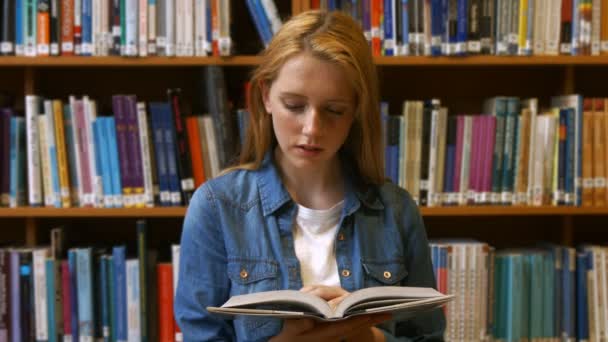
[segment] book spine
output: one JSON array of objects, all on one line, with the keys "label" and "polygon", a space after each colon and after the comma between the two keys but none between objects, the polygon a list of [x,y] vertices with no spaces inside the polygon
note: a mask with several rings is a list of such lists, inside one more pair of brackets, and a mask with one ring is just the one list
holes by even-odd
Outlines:
[{"label": "book spine", "polygon": [[61,18],[60,22],[61,32],[61,56],[69,56],[74,54],[74,0],[61,0]]},{"label": "book spine", "polygon": [[205,170],[203,160],[203,156],[201,144],[201,138],[199,133],[198,122],[198,117],[187,117],[186,120],[186,124],[188,139],[194,181],[194,187],[197,188],[205,181]]},{"label": "book spine", "polygon": [[148,55],[153,56],[157,54],[157,47],[156,49],[157,44],[156,40],[157,34],[157,0],[148,0],[147,7],[147,24],[148,22],[147,31],[148,31],[147,38],[147,51]]},{"label": "book spine", "polygon": [[97,167],[101,169],[100,173],[102,180],[102,207],[109,208],[113,207],[111,187],[112,183],[110,178],[108,153],[106,148],[108,144],[105,134],[105,118],[99,116],[93,123],[93,132],[95,147],[95,153],[97,157]]},{"label": "book spine", "polygon": [[37,17],[36,15],[37,23],[36,25],[37,29],[37,35],[36,39],[37,45],[37,56],[50,56],[50,0],[37,0]]},{"label": "book spine", "polygon": [[133,197],[132,196],[133,202],[136,207],[144,207],[144,181],[140,140],[139,136],[140,136],[137,119],[137,102],[135,96],[130,95],[125,97],[124,103],[127,123],[128,154],[131,161],[133,176],[132,175]]},{"label": "book spine", "polygon": [[131,179],[133,172],[131,169],[131,163],[133,162],[129,157],[128,138],[127,140],[128,128],[128,123],[125,110],[123,103],[125,101],[123,96],[119,95],[116,95],[112,97],[114,115],[115,117],[115,127],[118,152],[120,163],[120,172],[124,207],[128,208],[133,207],[134,204],[132,200],[132,183]]},{"label": "book spine", "polygon": [[33,267],[32,252],[30,250],[19,252],[19,271],[20,301],[20,327],[22,340],[31,341],[36,340],[36,323],[35,318],[36,314],[35,299],[34,274]]},{"label": "book spine", "polygon": [[25,140],[25,119],[21,117],[10,117],[10,157],[9,184],[10,188],[9,201],[8,205],[12,208],[25,205],[26,201],[25,196],[25,149],[26,145]]},{"label": "book spine", "polygon": [[85,341],[92,342],[94,337],[94,319],[95,319],[93,311],[93,278],[92,255],[92,250],[89,248],[80,248],[76,250],[77,274],[78,318],[80,341]]},{"label": "book spine", "polygon": [[40,154],[38,124],[38,119],[37,119],[40,108],[40,101],[39,97],[32,95],[27,95],[26,100],[27,150],[28,180],[28,201],[30,206],[38,206],[42,205],[42,187],[40,158]]},{"label": "book spine", "polygon": [[158,337],[160,342],[165,342],[174,341],[175,333],[175,329],[173,323],[173,272],[171,263],[159,263],[157,267],[158,297],[158,304],[159,324],[158,329],[159,333]]},{"label": "book spine", "polygon": [[138,40],[138,55],[145,58],[148,54],[148,0],[139,0],[138,9],[138,28],[137,32]]},{"label": "book spine", "polygon": [[141,151],[142,166],[144,189],[144,195],[143,202],[146,207],[152,207],[154,204],[152,177],[151,152],[151,147],[149,144],[149,133],[146,107],[144,102],[137,102],[137,116]]},{"label": "book spine", "polygon": [[16,21],[14,16],[15,12],[15,0],[4,0],[0,2],[2,14],[0,32],[1,33],[0,40],[0,55],[13,55],[15,52],[14,48],[15,46],[15,23]]},{"label": "book spine", "polygon": [[50,165],[49,150],[47,134],[47,115],[43,114],[38,116],[38,124],[40,135],[40,156],[41,164],[42,182],[42,186],[44,197],[44,206],[52,206],[54,202],[54,195],[52,187]]},{"label": "book spine", "polygon": [[10,317],[9,307],[10,297],[10,264],[10,253],[8,249],[0,249],[0,340],[5,341],[9,341]]},{"label": "book spine", "polygon": [[52,205],[58,208],[62,207],[61,197],[60,192],[61,192],[60,185],[59,172],[55,131],[55,118],[52,101],[48,100],[45,103],[45,114],[47,121],[47,139],[49,158],[49,165],[51,178],[52,198]]},{"label": "book spine", "polygon": [[0,131],[2,144],[0,148],[0,206],[8,206],[10,199],[10,159],[11,153],[10,149],[11,135],[11,122],[12,114],[8,111],[0,111]]},{"label": "book spine", "polygon": [[140,292],[139,281],[139,273],[140,271],[138,261],[135,259],[128,259],[126,262],[126,294],[127,316],[127,331],[128,341],[140,341],[142,337],[141,333],[142,331],[140,325],[140,301],[139,296]]},{"label": "book spine", "polygon": [[47,297],[47,284],[45,272],[46,267],[45,262],[48,255],[48,249],[37,249],[32,252],[33,262],[33,276],[34,286],[35,310],[35,322],[36,341],[48,341],[48,317],[47,313],[49,297]]},{"label": "book spine", "polygon": [[171,204],[171,199],[168,181],[167,160],[164,134],[163,113],[163,103],[150,103],[150,111],[152,119],[151,122],[154,145],[154,149],[156,154],[156,166],[159,180],[160,200],[161,206],[166,206]]},{"label": "book spine", "polygon": [[127,324],[127,290],[125,249],[125,246],[118,246],[113,248],[114,271],[114,287],[115,299],[114,303],[116,312],[114,325],[116,334],[116,341],[125,342],[128,340]]},{"label": "book spine", "polygon": [[108,150],[109,148],[109,155],[111,174],[113,203],[117,207],[123,207],[123,187],[121,183],[122,179],[123,179],[121,171],[121,164],[119,156],[119,152],[117,142],[116,123],[114,117],[109,117],[106,121],[106,135],[109,141]]},{"label": "book spine", "polygon": [[59,191],[62,208],[68,208],[71,206],[70,191],[69,169],[67,157],[66,144],[66,139],[64,118],[63,105],[60,100],[55,100],[51,103],[53,104],[54,128],[55,130],[56,148],[58,169],[59,175]]},{"label": "book spine", "polygon": [[168,93],[169,100],[171,105],[173,117],[172,124],[175,130],[175,142],[177,146],[176,152],[179,160],[178,169],[180,178],[180,183],[184,199],[187,205],[189,203],[195,189],[194,179],[192,173],[192,165],[190,155],[190,148],[188,144],[188,133],[185,126],[185,115],[183,112],[181,102],[181,89],[171,89]]},{"label": "book spine", "polygon": [[67,260],[63,260],[61,263],[61,276],[62,298],[62,314],[63,330],[62,328],[63,336],[63,342],[72,342],[71,315],[71,287],[69,265]]},{"label": "book spine", "polygon": [[180,205],[182,201],[178,170],[178,164],[176,152],[177,148],[175,141],[175,128],[173,124],[173,120],[170,105],[163,106],[162,118],[164,135],[165,152],[167,163],[167,168],[168,180],[171,202],[172,205]]},{"label": "book spine", "polygon": [[135,281],[139,287],[138,300],[139,304],[139,308],[138,312],[139,316],[139,324],[141,340],[143,342],[147,341],[152,337],[148,335],[149,325],[148,317],[150,308],[149,304],[150,300],[149,295],[151,292],[146,288],[149,283],[148,264],[149,260],[148,255],[147,231],[146,220],[136,220],[137,238],[137,242],[138,256],[137,263],[139,271],[136,281]]}]

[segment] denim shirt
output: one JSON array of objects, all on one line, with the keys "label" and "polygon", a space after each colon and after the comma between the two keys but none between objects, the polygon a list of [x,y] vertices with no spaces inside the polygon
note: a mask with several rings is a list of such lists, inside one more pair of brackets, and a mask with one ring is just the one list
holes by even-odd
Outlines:
[{"label": "denim shirt", "polygon": [[[299,290],[302,286],[299,262],[295,254],[292,230],[294,225],[297,207],[286,190],[271,157],[267,155],[259,169],[234,171],[206,182],[195,192],[186,214],[182,233],[178,283],[174,302],[175,316],[183,334],[184,341],[264,341],[278,334],[282,327],[281,319],[247,316],[241,316],[231,320],[206,312],[206,306],[220,306],[232,296],[254,292],[287,289]],[[345,164],[345,202],[335,243],[335,253],[342,288],[351,292],[365,287],[394,285],[436,287],[425,229],[418,209],[406,191],[389,182],[381,186],[368,187],[366,191],[359,190],[346,170],[353,170]],[[378,326],[384,332],[387,341],[442,341],[445,321],[442,309],[400,322],[390,321]]]}]

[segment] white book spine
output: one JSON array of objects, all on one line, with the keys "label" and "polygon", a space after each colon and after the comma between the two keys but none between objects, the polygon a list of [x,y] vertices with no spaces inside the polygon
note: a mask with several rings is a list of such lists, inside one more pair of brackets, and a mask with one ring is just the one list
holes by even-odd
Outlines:
[{"label": "white book spine", "polygon": [[125,56],[129,56],[133,57],[138,55],[138,13],[138,4],[139,0],[126,0],[126,6],[125,10],[126,14],[125,27],[125,38],[126,42],[125,49]]},{"label": "white book spine", "polygon": [[533,41],[533,55],[543,55],[545,52],[545,47],[546,43],[545,38],[545,29],[547,25],[546,21],[550,21],[549,20],[546,15],[547,4],[545,0],[535,0],[534,18]]},{"label": "white book spine", "polygon": [[100,44],[102,41],[99,36],[101,33],[101,27],[100,29],[101,21],[101,0],[92,0],[92,10],[91,14],[92,26],[91,24],[92,30],[92,47],[93,51],[92,52],[93,56],[101,56],[101,51]]},{"label": "white book spine", "polygon": [[175,20],[175,4],[177,0],[165,0],[165,44],[166,56],[175,56],[175,27],[176,29]]},{"label": "white book spine", "polygon": [[128,342],[136,342],[141,341],[140,310],[140,302],[139,263],[137,259],[130,259],[126,261],[126,276],[127,298],[127,320]]},{"label": "white book spine", "polygon": [[89,195],[94,207],[100,207],[103,196],[102,178],[97,169],[95,143],[93,132],[93,123],[96,119],[97,113],[96,105],[95,101],[90,100],[86,95],[83,98],[84,110],[85,126],[87,141],[88,147],[89,167],[89,172],[91,180],[91,185],[92,193]]},{"label": "white book spine", "polygon": [[100,55],[105,56],[109,55],[109,51],[112,45],[112,36],[110,28],[110,0],[101,0],[101,25],[100,23],[101,34],[100,36],[102,40],[101,47]]},{"label": "white book spine", "polygon": [[536,142],[533,163],[534,161],[534,171],[531,176],[532,176],[531,185],[532,183],[532,205],[536,206],[540,206],[543,204],[544,178],[544,169],[543,165],[545,156],[545,141],[547,125],[547,116],[538,116],[536,119]]},{"label": "white book spine", "polygon": [[[267,16],[270,22],[273,35],[279,31],[282,26],[282,22],[275,4],[274,0],[261,0],[262,5]],[[392,2],[393,9],[392,13],[396,13],[395,10],[395,1]],[[393,20],[393,24],[396,24],[396,21]],[[393,28],[393,32],[395,32],[395,28]]]},{"label": "white book spine", "polygon": [[144,102],[138,102],[137,106],[139,133],[143,171],[144,183],[144,203],[146,207],[152,207],[154,204],[152,177],[152,168],[150,154],[151,154],[148,135],[149,135],[146,109]]},{"label": "white book spine", "polygon": [[44,114],[37,117],[38,121],[39,132],[40,146],[40,157],[42,169],[42,183],[44,203],[45,206],[52,206],[54,202],[51,179],[50,168],[50,161],[48,144],[47,131],[47,116]]},{"label": "white book spine", "polygon": [[30,206],[40,206],[43,202],[40,156],[39,134],[38,123],[38,116],[40,108],[40,97],[33,95],[26,95],[26,125],[27,137],[26,135],[27,149],[28,197]]},{"label": "white book spine", "polygon": [[232,46],[232,42],[230,32],[230,1],[228,0],[219,1],[219,6],[218,8],[220,25],[219,30],[218,43],[218,47],[220,56],[228,56],[231,54]]},{"label": "white book spine", "polygon": [[[82,31],[82,0],[74,0],[73,8],[74,12],[74,18],[73,16],[74,24],[74,37],[78,36],[81,37]],[[82,45],[81,41],[74,44],[74,55],[81,55],[83,52]]]},{"label": "white book spine", "polygon": [[184,14],[183,18],[185,28],[184,37],[184,52],[185,56],[194,56],[195,34],[194,25],[195,25],[194,20],[194,5],[193,0],[185,0]]},{"label": "white book spine", "polygon": [[147,8],[148,8],[147,18],[148,26],[147,30],[148,34],[148,40],[147,49],[148,55],[156,55],[156,41],[157,15],[157,11],[156,0],[149,0]]},{"label": "white book spine", "polygon": [[33,260],[34,298],[35,296],[35,325],[36,341],[48,341],[48,306],[46,275],[45,263],[49,253],[49,249],[44,248],[33,250],[32,254]]},{"label": "white book spine", "polygon": [[460,178],[459,182],[460,182],[459,188],[460,190],[458,203],[461,205],[466,205],[469,199],[469,180],[470,160],[472,137],[472,117],[468,116],[464,116],[464,121],[462,154]]},{"label": "white book spine", "polygon": [[[174,294],[176,293],[177,289],[178,280],[179,274],[180,252],[180,245],[173,245],[171,246],[172,256],[172,260],[173,282],[173,286]],[[181,341],[183,340],[183,336],[181,332],[176,332],[175,335],[175,340],[177,341]]]},{"label": "white book spine", "polygon": [[195,7],[194,9],[195,13],[194,17],[195,31],[195,56],[206,56],[207,52],[206,48],[207,40],[206,24],[207,20],[206,13],[206,0],[195,0]]},{"label": "white book spine", "polygon": [[[601,46],[600,38],[601,20],[601,0],[592,0],[592,11],[591,34],[591,55],[596,56],[600,54]],[[606,23],[603,24],[606,25]]]},{"label": "white book spine", "polygon": [[139,24],[138,35],[139,38],[138,43],[138,50],[139,56],[144,57],[148,56],[148,0],[139,0],[139,4],[138,8],[139,12],[139,17],[138,26]]},{"label": "white book spine", "polygon": [[208,148],[209,156],[211,164],[211,177],[207,178],[210,179],[215,177],[220,173],[218,155],[217,151],[215,133],[213,125],[213,119],[210,117],[204,117],[205,131],[207,139]]},{"label": "white book spine", "polygon": [[533,189],[535,170],[536,138],[537,134],[536,130],[537,120],[538,103],[537,99],[533,98],[525,101],[524,107],[528,107],[530,110],[530,118],[529,145],[527,148],[529,149],[528,156],[528,184],[526,184],[527,190],[527,199],[525,204],[530,205],[532,204],[533,193]]},{"label": "white book spine", "polygon": [[72,139],[74,146],[74,156],[76,173],[76,177],[78,185],[78,189],[77,193],[78,197],[78,202],[80,206],[84,206],[86,204],[84,201],[83,178],[82,173],[82,164],[80,160],[80,142],[78,138],[78,128],[76,124],[76,116],[75,112],[76,106],[76,98],[73,96],[69,96],[70,112],[69,114],[72,125]]}]

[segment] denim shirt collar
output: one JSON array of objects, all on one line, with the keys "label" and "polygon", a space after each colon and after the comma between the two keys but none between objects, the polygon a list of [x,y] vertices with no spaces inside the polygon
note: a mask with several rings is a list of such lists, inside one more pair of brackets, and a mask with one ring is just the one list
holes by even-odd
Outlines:
[{"label": "denim shirt collar", "polygon": [[[271,153],[267,151],[260,167],[256,172],[258,186],[264,217],[273,214],[284,205],[292,200],[281,179],[277,168]],[[349,162],[343,160],[342,164],[342,168],[345,178],[345,191],[344,216],[352,215],[362,204],[370,209],[379,210],[385,209],[377,193],[377,187],[370,186],[365,190],[355,184],[353,173],[348,171],[355,170]]]}]

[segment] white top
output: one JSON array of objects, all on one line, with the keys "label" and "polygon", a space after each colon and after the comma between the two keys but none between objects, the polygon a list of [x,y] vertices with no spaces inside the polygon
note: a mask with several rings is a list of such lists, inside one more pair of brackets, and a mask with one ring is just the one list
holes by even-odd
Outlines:
[{"label": "white top", "polygon": [[298,205],[298,212],[294,229],[294,242],[296,255],[300,263],[303,286],[315,285],[340,286],[340,279],[337,266],[335,252],[335,239],[338,229],[338,224],[344,204],[343,200],[329,209],[319,210],[311,209]]}]

